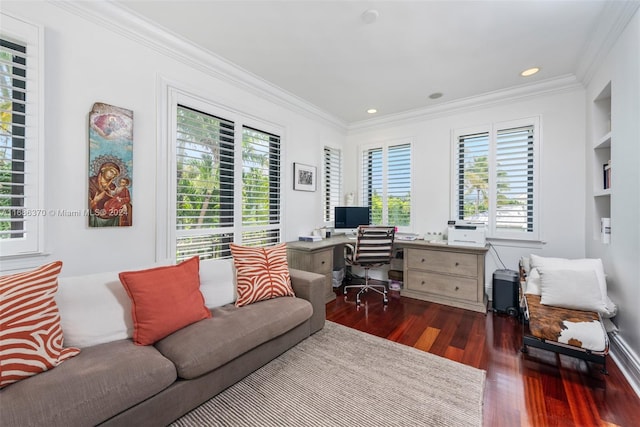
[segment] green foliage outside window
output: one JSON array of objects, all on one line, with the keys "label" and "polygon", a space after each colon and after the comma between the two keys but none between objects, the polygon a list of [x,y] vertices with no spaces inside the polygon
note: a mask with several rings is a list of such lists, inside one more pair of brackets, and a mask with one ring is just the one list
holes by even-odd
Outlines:
[{"label": "green foliage outside window", "polygon": [[[398,226],[410,226],[410,198],[408,195],[405,197],[392,196],[388,198],[388,224]],[[372,224],[378,225],[382,225],[382,197],[377,193],[375,191],[371,198],[371,218]]]}]

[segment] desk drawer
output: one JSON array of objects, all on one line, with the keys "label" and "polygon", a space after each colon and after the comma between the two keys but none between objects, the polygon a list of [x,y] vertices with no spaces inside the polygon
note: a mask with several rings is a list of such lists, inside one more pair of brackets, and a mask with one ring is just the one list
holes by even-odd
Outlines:
[{"label": "desk drawer", "polygon": [[332,249],[324,251],[317,252],[313,258],[312,263],[312,271],[319,274],[323,274],[332,273],[333,267],[333,250]]},{"label": "desk drawer", "polygon": [[477,280],[463,277],[455,277],[433,273],[411,270],[409,270],[407,280],[405,280],[405,285],[410,290],[444,296],[459,299],[473,301],[477,301]]},{"label": "desk drawer", "polygon": [[475,277],[478,273],[478,265],[477,256],[473,254],[457,253],[453,252],[429,250],[409,249],[407,256],[407,267],[410,269],[415,269],[432,271],[442,273],[459,275]]}]

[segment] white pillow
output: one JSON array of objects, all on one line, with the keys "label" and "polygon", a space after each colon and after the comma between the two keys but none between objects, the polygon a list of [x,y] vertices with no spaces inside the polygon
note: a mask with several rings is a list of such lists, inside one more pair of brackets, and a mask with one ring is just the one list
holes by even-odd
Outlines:
[{"label": "white pillow", "polygon": [[601,295],[596,272],[592,270],[561,270],[538,268],[540,274],[541,304],[579,310],[603,312],[606,308]]},{"label": "white pillow", "polygon": [[525,275],[529,275],[531,269],[530,262],[530,257],[528,256],[524,256],[520,258],[519,264],[522,268],[524,271]]},{"label": "white pillow", "polygon": [[540,284],[540,276],[537,268],[532,268],[529,272],[526,282],[526,287],[525,294],[541,295]]},{"label": "white pillow", "polygon": [[200,290],[205,300],[205,306],[209,309],[222,306],[234,302],[236,297],[235,270],[232,259],[219,259],[215,260],[200,260]]},{"label": "white pillow", "polygon": [[59,308],[64,338],[64,345],[82,348],[116,340],[131,338],[133,334],[133,323],[131,313],[131,301],[119,279],[117,271],[80,276],[59,278],[59,288],[55,298],[57,304]]},{"label": "white pillow", "polygon": [[561,258],[541,257],[531,253],[530,258],[531,267],[534,268],[549,270],[553,269],[558,270],[592,270],[595,272],[601,293],[602,302],[607,300],[607,285],[603,265],[601,259],[590,259],[586,258],[582,259],[569,259]]}]

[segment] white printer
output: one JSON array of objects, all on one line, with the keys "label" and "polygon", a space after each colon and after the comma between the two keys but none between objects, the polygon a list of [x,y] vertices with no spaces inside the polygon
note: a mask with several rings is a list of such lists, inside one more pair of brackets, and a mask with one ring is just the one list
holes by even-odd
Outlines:
[{"label": "white printer", "polygon": [[484,247],[486,243],[486,226],[484,223],[469,221],[457,220],[448,222],[448,245],[479,247]]}]

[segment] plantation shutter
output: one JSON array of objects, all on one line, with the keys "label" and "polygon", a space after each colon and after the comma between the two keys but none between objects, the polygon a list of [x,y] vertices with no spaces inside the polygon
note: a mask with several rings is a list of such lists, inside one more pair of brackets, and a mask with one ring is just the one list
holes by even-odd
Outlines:
[{"label": "plantation shutter", "polygon": [[175,258],[179,261],[197,255],[202,259],[230,257],[229,243],[234,240],[234,123],[230,121],[179,105],[177,109],[176,164],[176,227],[177,253]]},{"label": "plantation shutter", "polygon": [[387,224],[397,226],[410,226],[411,182],[411,148],[410,144],[404,144],[402,145],[390,146],[388,150],[387,181],[387,207],[388,217]]},{"label": "plantation shutter", "polygon": [[456,155],[457,163],[456,189],[457,203],[457,219],[488,223],[489,208],[488,204],[489,196],[489,132],[459,136],[457,143]]},{"label": "plantation shutter", "polygon": [[498,130],[496,140],[496,231],[524,231],[529,232],[533,231],[534,141],[533,125],[519,128]]},{"label": "plantation shutter", "polygon": [[371,222],[372,225],[383,225],[383,215],[383,152],[382,148],[364,150],[362,158],[363,159],[362,170],[362,192],[361,196],[362,206],[370,206]]},{"label": "plantation shutter", "polygon": [[371,211],[371,225],[390,225],[406,227],[410,226],[411,212],[411,143],[404,143],[395,145],[386,144],[382,147],[377,147],[364,150],[362,154],[362,179],[361,198],[364,206],[369,206]]},{"label": "plantation shutter", "polygon": [[242,167],[242,224],[243,228],[242,237],[242,244],[250,246],[272,246],[280,241],[281,216],[280,209],[280,172],[281,168],[280,159],[280,137],[272,134],[248,127],[243,127]]},{"label": "plantation shutter", "polygon": [[455,181],[454,194],[456,219],[486,223],[489,238],[534,240],[539,239],[540,235],[536,220],[537,181],[538,177],[536,155],[540,138],[536,134],[539,124],[539,119],[534,117],[493,124],[477,131],[465,131],[454,138],[455,156]]},{"label": "plantation shutter", "polygon": [[329,222],[334,221],[334,208],[341,205],[340,200],[342,191],[341,160],[341,150],[329,147],[324,147],[324,197],[323,201],[324,221]]},{"label": "plantation shutter", "polygon": [[5,241],[33,238],[37,228],[36,223],[36,217],[46,215],[38,207],[27,201],[29,175],[35,175],[38,171],[29,168],[36,168],[36,162],[29,158],[26,146],[27,68],[25,46],[0,39],[0,205],[0,240]]}]

